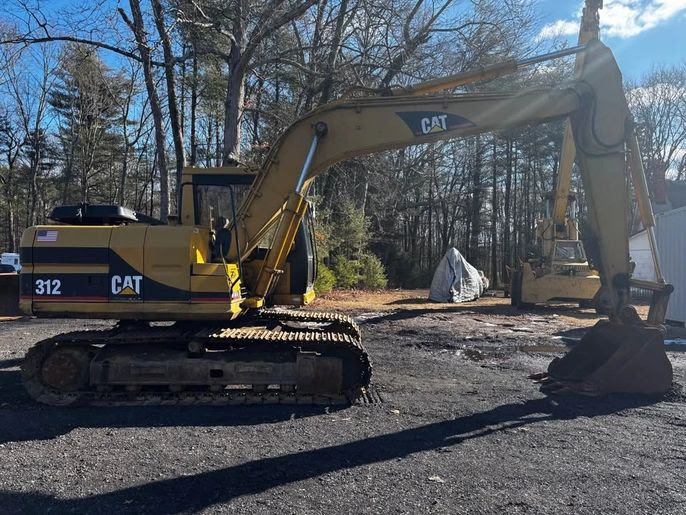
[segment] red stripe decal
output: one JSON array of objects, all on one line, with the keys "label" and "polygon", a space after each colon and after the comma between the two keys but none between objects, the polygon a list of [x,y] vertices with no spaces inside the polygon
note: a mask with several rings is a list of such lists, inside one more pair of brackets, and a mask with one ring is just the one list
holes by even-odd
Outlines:
[{"label": "red stripe decal", "polygon": [[94,301],[107,302],[109,298],[100,296],[92,297],[82,297],[76,296],[72,297],[68,296],[44,296],[34,295],[33,297],[27,296],[22,298],[22,300],[29,300],[46,302],[60,302],[83,301]]},{"label": "red stripe decal", "polygon": [[[107,302],[109,299],[106,297],[96,296],[98,297],[84,297],[52,296],[45,296],[33,295],[35,296],[22,295],[19,300],[24,300],[46,302],[62,302],[85,301]],[[194,297],[190,300],[193,302],[217,302],[230,303],[241,299],[232,299],[228,297],[224,298],[216,298]]]}]

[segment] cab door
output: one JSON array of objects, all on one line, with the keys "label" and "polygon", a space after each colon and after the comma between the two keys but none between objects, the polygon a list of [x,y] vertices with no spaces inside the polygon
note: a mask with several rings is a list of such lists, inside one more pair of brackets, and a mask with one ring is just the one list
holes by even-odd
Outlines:
[{"label": "cab door", "polygon": [[171,301],[180,302],[190,302],[191,272],[191,257],[193,253],[192,236],[197,229],[192,226],[161,226],[148,226],[145,237],[143,290],[145,302]]}]

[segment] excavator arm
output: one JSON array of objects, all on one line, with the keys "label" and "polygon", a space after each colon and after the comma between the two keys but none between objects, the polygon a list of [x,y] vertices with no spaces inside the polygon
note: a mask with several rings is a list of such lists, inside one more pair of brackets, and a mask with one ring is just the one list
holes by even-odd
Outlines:
[{"label": "excavator arm", "polygon": [[[570,188],[573,164],[575,159],[575,146],[571,123],[567,120],[564,130],[553,205],[552,218],[554,234],[555,238],[567,239],[565,218],[570,197]],[[591,40],[599,38],[599,19],[598,10],[602,8],[602,0],[587,0],[583,10],[578,40],[578,45],[585,45]],[[581,53],[576,56],[575,67],[575,76],[579,77],[584,64],[585,55]]]},{"label": "excavator arm", "polygon": [[[259,307],[280,273],[305,209],[305,195],[313,179],[337,161],[377,151],[541,123],[565,117],[570,117],[585,189],[589,198],[592,230],[596,237],[601,262],[599,266],[603,285],[602,310],[615,315],[629,302],[628,279],[630,275],[626,221],[627,205],[624,145],[630,115],[623,92],[621,74],[610,50],[596,39],[587,46],[577,79],[562,87],[533,89],[514,93],[463,95],[419,96],[421,85],[412,88],[412,95],[373,97],[341,100],[323,106],[291,125],[274,146],[238,214],[238,226],[241,255],[246,256],[278,221],[269,252],[253,289],[249,307]],[[445,89],[454,86],[454,78],[446,78],[442,84]],[[432,91],[442,86],[435,79],[426,87]],[[233,250],[233,259],[237,259],[238,249]]]},{"label": "excavator arm", "polygon": [[588,204],[589,230],[602,286],[594,298],[597,311],[608,314],[609,321],[599,321],[565,357],[554,359],[545,373],[533,376],[545,391],[585,393],[593,395],[612,392],[663,393],[671,386],[672,368],[664,350],[663,334],[657,326],[663,322],[671,286],[663,284],[640,284],[655,291],[647,324],[641,321],[630,302],[631,273],[627,220],[628,206],[627,146],[634,180],[645,183],[619,68],[610,50],[596,39],[587,42],[582,59],[577,60],[577,78],[560,88],[542,88],[512,93],[477,95],[424,95],[466,83],[476,77],[497,76],[515,68],[511,62],[469,74],[437,79],[414,87],[391,90],[385,96],[340,100],[323,106],[293,124],[273,147],[238,215],[237,228],[240,243],[231,257],[246,256],[276,223],[272,241],[248,300],[243,303],[246,309],[261,307],[280,274],[306,210],[306,193],[314,178],[338,161],[372,152],[522,126],[568,117],[569,128]]}]

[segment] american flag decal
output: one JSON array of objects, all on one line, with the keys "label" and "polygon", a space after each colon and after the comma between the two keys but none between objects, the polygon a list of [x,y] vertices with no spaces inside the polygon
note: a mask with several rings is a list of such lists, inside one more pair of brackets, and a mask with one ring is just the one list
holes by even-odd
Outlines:
[{"label": "american flag decal", "polygon": [[56,242],[58,235],[58,230],[38,230],[36,240],[38,242]]}]

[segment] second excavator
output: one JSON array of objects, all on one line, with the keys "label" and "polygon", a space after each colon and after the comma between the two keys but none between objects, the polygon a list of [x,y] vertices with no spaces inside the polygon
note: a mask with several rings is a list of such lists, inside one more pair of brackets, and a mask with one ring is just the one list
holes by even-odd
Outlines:
[{"label": "second excavator", "polygon": [[[570,117],[590,214],[589,225],[598,244],[600,288],[594,302],[610,319],[589,332],[583,345],[552,365],[544,381],[548,389],[564,389],[594,394],[621,391],[659,393],[670,387],[672,374],[659,331],[670,290],[666,284],[642,284],[656,291],[647,323],[640,320],[630,306],[631,269],[628,256],[625,147],[635,140],[619,71],[611,51],[597,40],[587,45],[520,62],[512,61],[362,98],[345,98],[318,108],[290,126],[274,144],[256,176],[238,166],[218,169],[187,169],[182,178],[179,216],[164,224],[117,206],[77,206],[57,208],[52,216],[59,224],[31,227],[22,235],[21,309],[37,317],[82,317],[120,320],[112,330],[70,332],[40,342],[30,349],[22,366],[23,383],[34,400],[55,405],[92,404],[259,403],[347,403],[364,393],[371,379],[370,359],[361,345],[359,328],[347,316],[264,307],[270,297],[298,304],[312,299],[313,250],[301,224],[308,212],[307,192],[314,179],[337,161],[373,152]],[[508,74],[521,66],[577,52],[586,54],[578,78],[559,87],[486,94],[434,94],[469,82]],[[640,164],[640,156],[632,152],[632,159]],[[641,168],[633,167],[640,180]]]}]

